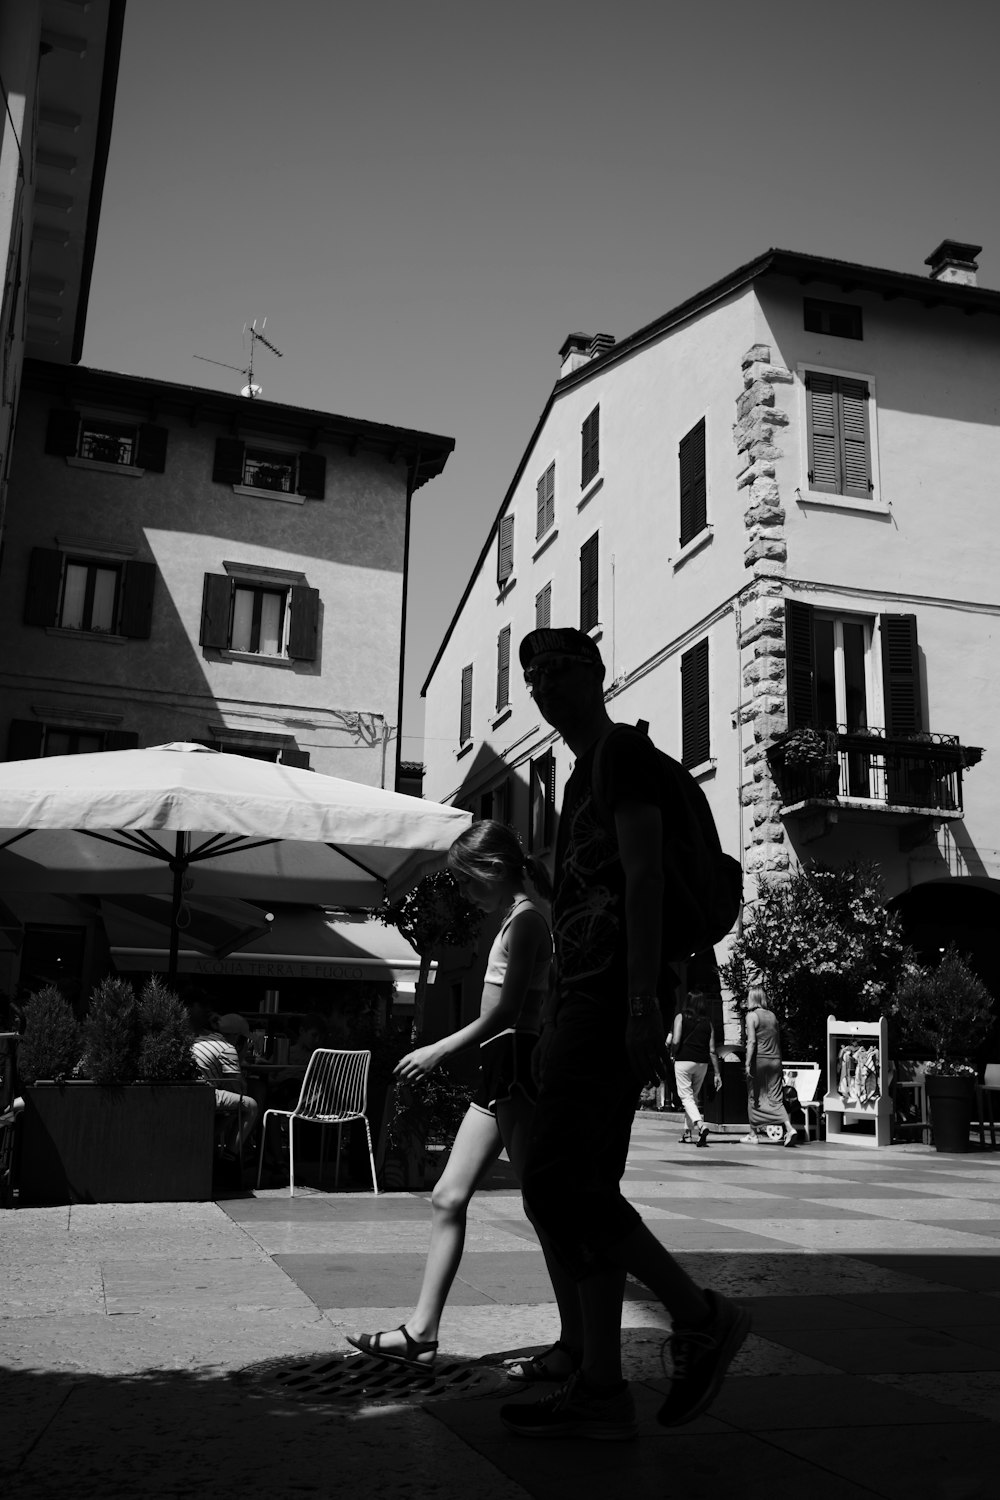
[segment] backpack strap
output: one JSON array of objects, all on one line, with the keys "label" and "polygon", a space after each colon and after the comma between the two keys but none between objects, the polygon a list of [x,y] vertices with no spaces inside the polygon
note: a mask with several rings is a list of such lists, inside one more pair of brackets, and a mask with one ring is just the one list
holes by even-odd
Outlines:
[{"label": "backpack strap", "polygon": [[603,791],[603,768],[607,743],[613,735],[622,731],[630,731],[636,734],[643,734],[642,730],[629,725],[614,724],[599,739],[594,748],[591,772],[591,794],[596,817],[600,823],[609,833],[614,831],[614,818]]}]

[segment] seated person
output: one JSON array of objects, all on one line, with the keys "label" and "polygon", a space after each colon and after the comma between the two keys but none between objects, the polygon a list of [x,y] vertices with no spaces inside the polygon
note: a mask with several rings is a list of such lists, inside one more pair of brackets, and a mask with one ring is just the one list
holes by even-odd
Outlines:
[{"label": "seated person", "polygon": [[223,1035],[213,1012],[210,999],[204,991],[192,988],[184,997],[195,1038],[191,1052],[201,1077],[215,1088],[216,1114],[218,1129],[216,1144],[228,1155],[237,1156],[256,1123],[258,1108],[257,1102],[249,1093],[243,1078],[237,1049]]},{"label": "seated person", "polygon": [[298,1064],[308,1064],[315,1049],[328,1046],[326,1020],[318,1013],[310,1013],[303,1018],[297,1035],[289,1048],[289,1061]]}]

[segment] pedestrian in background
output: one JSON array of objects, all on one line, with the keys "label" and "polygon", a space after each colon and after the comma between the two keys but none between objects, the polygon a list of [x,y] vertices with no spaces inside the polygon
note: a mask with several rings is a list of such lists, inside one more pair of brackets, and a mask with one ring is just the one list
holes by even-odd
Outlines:
[{"label": "pedestrian in background", "polygon": [[745,1143],[758,1144],[768,1125],[780,1125],[783,1129],[783,1146],[792,1148],[797,1142],[797,1133],[784,1102],[779,1026],[774,1012],[768,1007],[766,992],[761,984],[750,986],[746,1002],[747,1047],[745,1064],[748,1092],[748,1116],[751,1128]]},{"label": "pedestrian in background", "polygon": [[700,991],[692,991],[675,1016],[671,1041],[677,1090],[687,1121],[681,1143],[693,1142],[700,1147],[707,1147],[709,1128],[702,1116],[698,1100],[710,1066],[713,1071],[715,1090],[721,1090],[721,1076],[716,1047],[714,1027],[711,1018],[709,997]]}]

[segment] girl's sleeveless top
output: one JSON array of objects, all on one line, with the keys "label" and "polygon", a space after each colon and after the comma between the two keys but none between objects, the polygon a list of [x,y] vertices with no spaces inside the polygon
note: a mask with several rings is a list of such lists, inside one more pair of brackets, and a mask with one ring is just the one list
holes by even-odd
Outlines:
[{"label": "girl's sleeveless top", "polygon": [[530,910],[544,927],[546,940],[540,946],[529,984],[514,1030],[535,1033],[539,1030],[542,1007],[548,992],[552,951],[552,942],[548,922],[539,906],[527,895],[516,897],[490,948],[484,979],[481,1015],[488,1015],[498,1003],[509,960],[509,930],[514,917]]}]

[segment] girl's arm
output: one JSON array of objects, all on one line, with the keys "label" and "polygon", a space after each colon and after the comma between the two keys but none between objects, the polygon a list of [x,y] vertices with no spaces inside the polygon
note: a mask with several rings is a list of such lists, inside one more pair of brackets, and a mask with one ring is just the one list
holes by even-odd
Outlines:
[{"label": "girl's arm", "polygon": [[493,1009],[450,1035],[426,1046],[418,1048],[403,1057],[394,1070],[397,1077],[412,1079],[429,1073],[449,1056],[485,1041],[516,1024],[527,995],[532,975],[541,952],[549,947],[551,941],[545,920],[536,911],[520,911],[508,927],[508,961],[498,1002]]},{"label": "girl's arm", "polygon": [[721,1086],[721,1075],[716,1046],[714,1024],[710,1029],[710,1040],[709,1044],[710,1058],[714,1074],[714,1078],[717,1088]]}]

